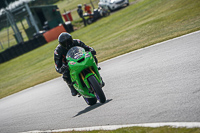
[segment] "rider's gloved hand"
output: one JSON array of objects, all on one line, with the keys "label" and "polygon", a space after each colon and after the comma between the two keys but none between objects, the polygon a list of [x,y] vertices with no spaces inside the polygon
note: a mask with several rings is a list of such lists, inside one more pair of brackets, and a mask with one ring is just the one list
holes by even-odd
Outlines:
[{"label": "rider's gloved hand", "polygon": [[90,48],[90,52],[93,54],[91,55],[96,55],[96,51],[91,47]]},{"label": "rider's gloved hand", "polygon": [[65,64],[64,63],[60,69],[62,74],[63,73],[68,69],[68,66]]}]

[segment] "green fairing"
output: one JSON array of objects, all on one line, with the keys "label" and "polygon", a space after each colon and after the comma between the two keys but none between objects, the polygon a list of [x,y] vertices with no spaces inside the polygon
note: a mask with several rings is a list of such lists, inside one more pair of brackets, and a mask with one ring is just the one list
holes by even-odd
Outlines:
[{"label": "green fairing", "polygon": [[[81,49],[83,54],[81,55],[76,55],[76,52],[72,51],[72,52],[74,55],[72,56],[77,56],[77,59],[73,58],[72,58],[69,56],[66,57],[69,62],[68,63],[69,68],[70,72],[71,79],[74,84],[73,85],[76,90],[83,96],[86,98],[95,98],[95,96],[92,92],[91,94],[89,90],[91,88],[89,82],[88,83],[88,78],[93,75],[94,75],[99,83],[100,85],[102,82],[102,81],[96,64],[92,54],[89,51],[88,53],[83,49]],[[82,82],[82,78],[80,73],[85,73],[82,71],[86,70],[87,68],[87,75],[86,73],[83,77],[84,79]],[[79,46],[78,48],[80,48]],[[91,70],[92,68],[92,72]]]}]

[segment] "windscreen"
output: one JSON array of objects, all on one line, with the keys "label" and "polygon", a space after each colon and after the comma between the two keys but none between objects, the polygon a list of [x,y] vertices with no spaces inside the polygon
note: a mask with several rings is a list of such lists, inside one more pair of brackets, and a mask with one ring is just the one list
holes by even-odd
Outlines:
[{"label": "windscreen", "polygon": [[72,58],[73,59],[78,59],[82,57],[85,51],[82,47],[74,46],[76,47],[72,47],[68,52],[66,58],[68,59]]}]

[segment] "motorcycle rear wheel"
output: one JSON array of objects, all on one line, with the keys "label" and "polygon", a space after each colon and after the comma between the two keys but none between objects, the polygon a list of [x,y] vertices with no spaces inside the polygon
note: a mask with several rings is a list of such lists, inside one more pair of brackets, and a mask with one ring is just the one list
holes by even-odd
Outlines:
[{"label": "motorcycle rear wheel", "polygon": [[87,98],[83,97],[85,101],[88,105],[92,105],[96,104],[97,100],[96,98]]},{"label": "motorcycle rear wheel", "polygon": [[94,76],[90,76],[88,79],[90,85],[94,91],[96,96],[97,100],[99,100],[100,103],[105,103],[106,102],[106,98],[104,92],[103,92],[101,87],[97,80]]},{"label": "motorcycle rear wheel", "polygon": [[91,24],[92,23],[92,19],[90,18],[89,18],[86,20],[87,24]]}]

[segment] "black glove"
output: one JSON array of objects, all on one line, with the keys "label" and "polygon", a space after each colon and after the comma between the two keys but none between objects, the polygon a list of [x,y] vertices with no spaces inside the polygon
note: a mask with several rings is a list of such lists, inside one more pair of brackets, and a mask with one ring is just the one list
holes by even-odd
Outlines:
[{"label": "black glove", "polygon": [[90,48],[90,53],[91,51],[92,55],[96,55],[96,51],[92,48]]},{"label": "black glove", "polygon": [[63,73],[68,69],[68,65],[67,67],[64,63],[60,69],[61,73]]},{"label": "black glove", "polygon": [[96,51],[94,50],[90,52],[93,54],[91,55],[96,55]]}]

